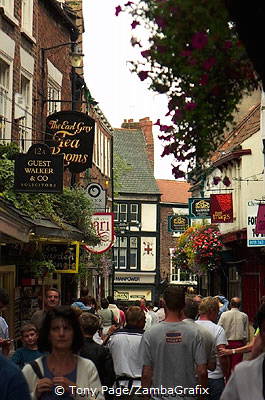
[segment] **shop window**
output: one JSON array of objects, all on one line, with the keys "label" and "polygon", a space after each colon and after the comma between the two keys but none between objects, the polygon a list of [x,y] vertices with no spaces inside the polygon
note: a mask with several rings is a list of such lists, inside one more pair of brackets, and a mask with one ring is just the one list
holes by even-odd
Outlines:
[{"label": "shop window", "polygon": [[129,255],[129,265],[130,269],[136,270],[138,266],[138,241],[137,237],[130,237]]}]

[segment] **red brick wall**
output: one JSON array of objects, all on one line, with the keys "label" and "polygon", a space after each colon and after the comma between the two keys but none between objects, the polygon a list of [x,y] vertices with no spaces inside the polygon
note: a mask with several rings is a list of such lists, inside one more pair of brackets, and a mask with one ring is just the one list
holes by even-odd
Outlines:
[{"label": "red brick wall", "polygon": [[172,232],[168,232],[168,216],[173,215],[174,213],[172,207],[161,205],[160,208],[160,235],[161,233],[160,240],[160,269],[161,279],[169,278],[170,272],[170,260],[169,249],[176,247],[176,238],[172,236]]},{"label": "red brick wall", "polygon": [[121,127],[127,129],[142,129],[146,142],[146,149],[148,160],[149,160],[152,167],[154,170],[154,145],[152,129],[153,124],[149,117],[147,117],[140,119],[139,122],[135,121],[132,119],[126,120],[122,123]]}]

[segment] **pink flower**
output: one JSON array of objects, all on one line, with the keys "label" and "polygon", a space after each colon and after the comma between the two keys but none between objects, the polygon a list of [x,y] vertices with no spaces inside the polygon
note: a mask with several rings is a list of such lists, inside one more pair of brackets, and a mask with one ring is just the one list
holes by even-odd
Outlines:
[{"label": "pink flower", "polygon": [[173,127],[168,125],[160,125],[160,131],[163,132],[167,132],[165,133],[170,132],[173,130]]},{"label": "pink flower", "polygon": [[193,35],[192,40],[191,38],[193,48],[198,49],[202,49],[207,45],[208,41],[208,35],[203,32],[198,32]]},{"label": "pink flower", "polygon": [[189,56],[193,53],[192,52],[191,50],[183,50],[180,52],[180,56],[188,57]]},{"label": "pink flower", "polygon": [[157,45],[156,48],[158,52],[165,53],[167,51],[167,47],[164,45]]},{"label": "pink flower", "polygon": [[141,81],[143,81],[148,78],[148,71],[140,71],[138,74],[139,77]]},{"label": "pink flower", "polygon": [[115,10],[115,16],[118,16],[119,14],[122,10],[122,9],[120,5],[116,7]]},{"label": "pink flower", "polygon": [[208,74],[203,74],[200,79],[199,81],[199,85],[200,84],[203,86],[207,84],[209,79],[209,78]]},{"label": "pink flower", "polygon": [[176,179],[180,178],[185,177],[185,172],[179,169],[179,166],[175,167],[173,167],[172,172],[172,173],[175,177]]},{"label": "pink flower", "polygon": [[189,57],[188,59],[188,63],[191,65],[196,65],[197,61],[194,57]]},{"label": "pink flower", "polygon": [[212,57],[208,58],[208,59],[204,61],[203,66],[204,69],[206,70],[210,70],[216,63],[216,59],[217,58]]},{"label": "pink flower", "polygon": [[173,135],[169,135],[165,136],[162,135],[157,137],[161,140],[167,141],[171,140],[172,136]]},{"label": "pink flower", "polygon": [[159,28],[163,29],[166,25],[166,20],[163,18],[159,16],[158,15],[155,19],[155,21],[159,27]]},{"label": "pink flower", "polygon": [[141,52],[141,55],[146,58],[149,57],[151,52],[149,51],[151,50],[145,50]]},{"label": "pink flower", "polygon": [[129,1],[124,5],[126,6],[130,6],[135,3],[131,1]]},{"label": "pink flower", "polygon": [[232,41],[230,40],[226,40],[224,43],[224,48],[226,49],[230,49],[232,46]]},{"label": "pink flower", "polygon": [[194,102],[188,102],[190,103],[186,103],[184,107],[185,109],[185,110],[189,111],[193,111],[197,106],[198,105]]},{"label": "pink flower", "polygon": [[160,126],[161,124],[160,123],[160,119],[157,119],[156,123],[153,124],[156,125]]},{"label": "pink flower", "polygon": [[174,123],[178,123],[176,122],[181,119],[183,115],[181,111],[182,110],[177,109],[175,112],[173,118],[172,116],[172,120]]},{"label": "pink flower", "polygon": [[131,24],[131,28],[134,29],[138,26],[136,25],[140,25],[140,23],[138,21],[134,20]]},{"label": "pink flower", "polygon": [[161,157],[165,157],[163,156],[167,155],[171,154],[172,150],[171,152],[171,147],[170,145],[166,145],[165,147],[164,145],[164,149],[162,155],[161,153]]}]

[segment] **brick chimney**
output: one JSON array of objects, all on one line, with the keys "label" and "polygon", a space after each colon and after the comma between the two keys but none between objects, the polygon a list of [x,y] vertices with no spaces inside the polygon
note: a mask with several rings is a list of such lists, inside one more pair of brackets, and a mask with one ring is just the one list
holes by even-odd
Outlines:
[{"label": "brick chimney", "polygon": [[154,170],[154,145],[152,129],[152,121],[150,121],[149,117],[146,117],[141,119],[137,122],[132,119],[128,119],[128,120],[124,119],[124,121],[121,126],[121,128],[130,129],[140,129],[143,131],[146,143],[146,147],[148,160],[149,160],[153,170]]},{"label": "brick chimney", "polygon": [[154,144],[152,128],[153,124],[149,117],[145,117],[145,118],[140,119],[139,124],[140,122],[140,126],[144,134],[146,142],[147,155],[148,159],[149,160],[153,170],[154,170]]}]

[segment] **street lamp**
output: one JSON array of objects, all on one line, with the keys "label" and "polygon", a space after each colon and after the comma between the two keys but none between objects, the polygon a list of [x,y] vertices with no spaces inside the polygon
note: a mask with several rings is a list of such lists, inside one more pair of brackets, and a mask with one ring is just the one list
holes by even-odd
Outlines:
[{"label": "street lamp", "polygon": [[[46,60],[46,52],[52,50],[63,47],[67,46],[71,46],[71,53],[69,54],[71,66],[72,67],[71,71],[71,75],[72,88],[71,86],[72,94],[71,102],[72,104],[72,109],[75,110],[76,106],[75,92],[76,90],[76,77],[75,68],[80,68],[84,54],[83,55],[82,50],[78,45],[78,43],[74,42],[66,42],[68,43],[63,43],[49,47],[45,48],[41,48],[41,58],[42,80],[42,88],[43,104],[48,101],[54,101],[52,100],[47,100],[44,95],[45,94]],[[64,102],[64,100],[54,100],[57,102]],[[66,102],[70,102],[67,99]]]}]

